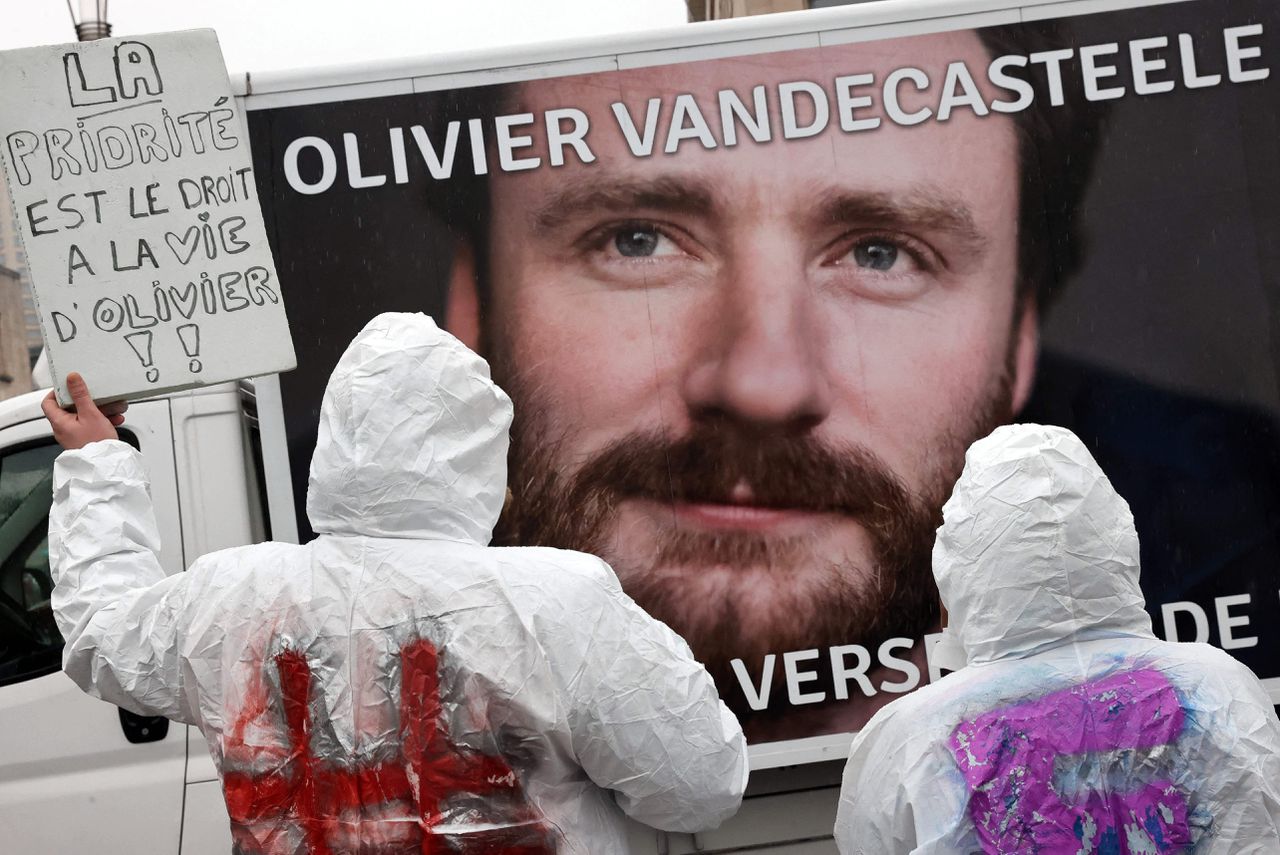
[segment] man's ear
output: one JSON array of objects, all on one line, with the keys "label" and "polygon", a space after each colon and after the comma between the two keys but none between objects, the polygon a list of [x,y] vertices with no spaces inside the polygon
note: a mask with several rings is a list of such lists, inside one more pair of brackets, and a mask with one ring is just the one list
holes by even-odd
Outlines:
[{"label": "man's ear", "polygon": [[1039,322],[1038,309],[1034,297],[1029,296],[1025,300],[1018,322],[1013,365],[1013,382],[1012,409],[1015,416],[1022,411],[1028,400],[1034,385],[1039,343]]},{"label": "man's ear", "polygon": [[480,320],[475,258],[475,253],[469,242],[460,240],[456,245],[449,279],[444,321],[444,327],[470,349],[480,352]]}]

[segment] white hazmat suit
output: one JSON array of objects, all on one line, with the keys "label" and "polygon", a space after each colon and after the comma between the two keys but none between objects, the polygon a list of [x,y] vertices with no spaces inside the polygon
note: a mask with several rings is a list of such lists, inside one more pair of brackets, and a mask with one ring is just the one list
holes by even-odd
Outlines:
[{"label": "white hazmat suit", "polygon": [[1207,645],[1157,641],[1139,588],[1138,539],[1129,509],[1079,440],[1064,428],[1016,425],[999,429],[970,448],[963,473],[946,505],[933,554],[933,569],[950,622],[945,633],[961,646],[966,667],[882,709],[856,737],[846,769],[836,828],[836,842],[844,855],[1011,853],[1127,855],[1166,853],[1280,853],[1280,728],[1270,700],[1253,673],[1226,653]]},{"label": "white hazmat suit", "polygon": [[238,853],[408,852],[603,855],[627,852],[621,812],[660,829],[689,831],[716,826],[737,809],[746,781],[746,749],[739,725],[682,639],[631,602],[606,563],[585,554],[545,548],[486,548],[504,500],[511,405],[481,359],[421,315],[389,314],[373,320],[345,351],[326,389],[306,508],[318,538],[305,546],[267,543],[204,555],[185,573],[166,578],[157,561],[158,534],[139,453],[121,441],[96,442],[61,455],[56,463],[50,537],[55,612],[65,639],[64,670],[89,693],[138,713],[162,715],[201,727],[221,774]]}]

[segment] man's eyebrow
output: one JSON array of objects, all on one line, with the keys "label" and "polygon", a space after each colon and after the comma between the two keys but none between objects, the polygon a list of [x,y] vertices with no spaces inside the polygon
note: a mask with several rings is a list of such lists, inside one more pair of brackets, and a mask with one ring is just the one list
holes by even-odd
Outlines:
[{"label": "man's eyebrow", "polygon": [[914,190],[903,194],[879,192],[827,191],[818,195],[814,209],[816,223],[857,223],[909,231],[918,230],[947,232],[967,245],[970,250],[979,252],[986,248],[989,239],[978,226],[970,208],[960,199],[943,191],[931,188],[927,190]]},{"label": "man's eyebrow", "polygon": [[610,212],[624,213],[645,209],[707,216],[716,206],[716,196],[709,185],[696,178],[661,176],[651,179],[575,180],[555,190],[534,210],[534,222],[537,229],[543,231],[554,229],[574,217],[589,213]]}]

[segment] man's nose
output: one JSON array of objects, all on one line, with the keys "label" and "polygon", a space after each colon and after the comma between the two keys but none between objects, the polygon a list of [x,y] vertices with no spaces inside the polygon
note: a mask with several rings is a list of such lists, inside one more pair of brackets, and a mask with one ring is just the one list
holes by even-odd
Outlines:
[{"label": "man's nose", "polygon": [[800,271],[801,265],[792,265],[789,271],[780,270],[779,259],[757,255],[725,270],[704,319],[703,340],[685,377],[683,392],[692,419],[706,421],[731,420],[761,429],[801,432],[812,429],[829,415],[832,395],[824,352],[826,345],[810,285]]}]

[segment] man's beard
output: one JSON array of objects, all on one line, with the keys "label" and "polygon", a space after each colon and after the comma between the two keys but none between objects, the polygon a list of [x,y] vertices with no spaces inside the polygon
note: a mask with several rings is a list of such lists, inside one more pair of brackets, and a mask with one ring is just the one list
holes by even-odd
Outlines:
[{"label": "man's beard", "polygon": [[[873,452],[857,444],[825,442],[809,434],[764,431],[730,420],[698,425],[681,438],[639,430],[612,442],[569,475],[564,474],[569,431],[554,431],[549,410],[512,366],[497,362],[494,369],[515,404],[510,460],[513,500],[497,526],[495,543],[572,549],[599,555],[615,569],[627,593],[644,609],[680,634],[730,698],[732,659],[742,659],[754,673],[765,654],[857,643],[875,656],[878,646],[892,636],[917,640],[938,625],[940,606],[930,564],[942,507],[960,473],[966,447],[1010,418],[1012,386],[1010,367],[994,378],[978,404],[939,435],[923,456],[928,470],[921,488],[912,492]],[[732,493],[742,483],[750,486],[752,507],[815,512],[815,528],[856,520],[872,542],[871,553],[820,555],[811,536],[780,536],[741,530],[706,532],[671,524],[656,532],[652,550],[643,555],[621,553],[615,543],[619,504],[628,498],[660,503],[733,504]],[[738,572],[710,574],[714,568],[733,568]]]}]

